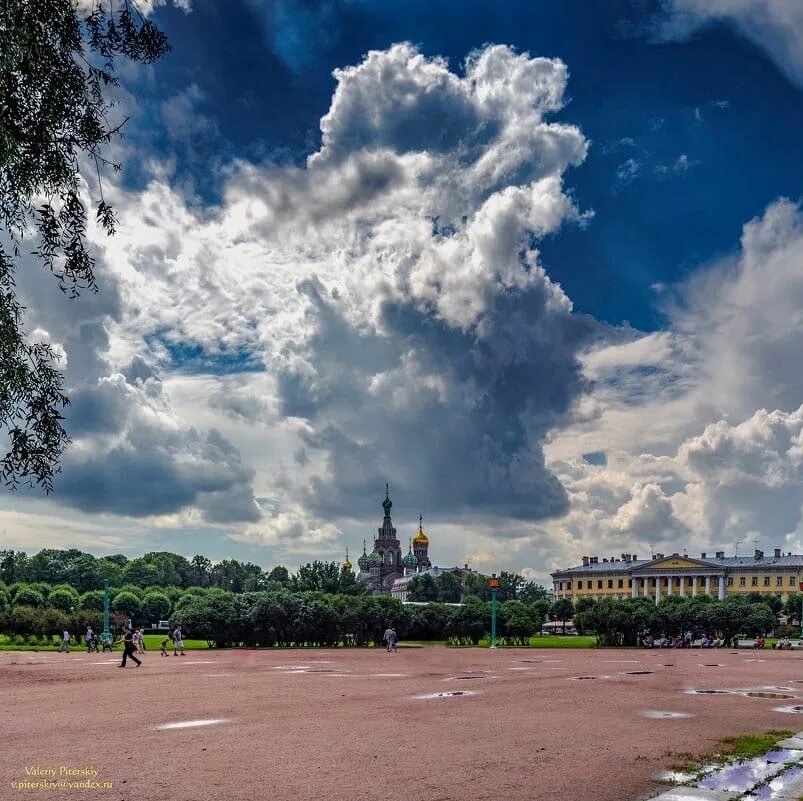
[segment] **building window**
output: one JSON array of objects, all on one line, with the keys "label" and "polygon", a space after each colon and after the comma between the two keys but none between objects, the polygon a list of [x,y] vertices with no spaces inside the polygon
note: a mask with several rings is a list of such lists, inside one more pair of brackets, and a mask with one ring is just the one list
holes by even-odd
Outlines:
[{"label": "building window", "polygon": [[628,588],[632,588],[633,584],[633,579],[628,579]]},{"label": "building window", "polygon": [[608,589],[612,589],[613,587],[613,580],[611,579],[609,579],[607,583]]},{"label": "building window", "polygon": [[603,580],[598,580],[597,585],[597,589],[602,589],[603,586],[602,581]]},{"label": "building window", "polygon": [[741,587],[745,587],[746,585],[746,577],[742,576],[740,577],[739,578],[739,586]]},{"label": "building window", "polygon": [[694,578],[692,577],[688,577],[687,580],[687,587],[693,587],[694,585]]},{"label": "building window", "polygon": [[569,581],[567,582],[566,583],[566,589],[571,590],[572,588],[572,583],[573,582]]},{"label": "building window", "polygon": [[577,585],[577,589],[579,590],[583,588],[583,584],[582,580],[578,580]]},{"label": "building window", "polygon": [[624,585],[623,580],[624,579],[619,579],[618,582],[618,588],[622,589]]},{"label": "building window", "polygon": [[751,579],[751,586],[758,586],[758,577],[756,576],[752,576]]},{"label": "building window", "polygon": [[727,585],[728,587],[732,587],[733,585],[733,577],[728,577],[727,580]]},{"label": "building window", "polygon": [[666,576],[663,580],[663,586],[666,588],[670,587],[669,586],[669,578],[667,577]]},{"label": "building window", "polygon": [[769,587],[770,586],[771,578],[770,576],[764,576],[764,585],[765,587]]},{"label": "building window", "polygon": [[388,552],[387,557],[388,557],[387,562],[388,566],[393,564],[393,554],[392,552]]},{"label": "building window", "polygon": [[796,583],[796,578],[794,575],[790,575],[789,578],[789,584],[790,586],[794,586]]},{"label": "building window", "polygon": [[776,577],[776,586],[781,587],[782,587],[783,583],[783,577],[779,575],[779,576]]}]

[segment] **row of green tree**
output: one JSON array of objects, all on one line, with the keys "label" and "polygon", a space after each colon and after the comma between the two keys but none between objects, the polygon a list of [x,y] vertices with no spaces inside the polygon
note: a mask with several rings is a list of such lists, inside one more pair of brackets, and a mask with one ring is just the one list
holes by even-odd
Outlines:
[{"label": "row of green tree", "polygon": [[[649,599],[640,597],[623,600],[605,599],[598,601],[582,598],[575,607],[574,624],[579,633],[595,633],[600,645],[638,645],[648,634],[654,638],[683,636],[687,632],[692,632],[693,638],[698,639],[706,635],[721,638],[728,646],[740,635],[755,636],[772,632],[778,626],[778,615],[783,612],[782,602],[775,596],[755,594],[748,596],[727,596],[722,602],[704,594],[689,598],[677,596],[666,597],[657,604]],[[788,608],[799,621],[801,597],[797,595],[788,601]]]},{"label": "row of green tree", "polygon": [[[149,590],[173,595],[182,589],[215,587],[236,593],[288,589],[294,592],[320,591],[332,594],[360,594],[368,591],[351,570],[345,570],[336,562],[316,561],[302,566],[293,575],[282,565],[266,571],[252,563],[231,559],[214,563],[205,556],[197,555],[189,559],[171,552],[151,552],[134,559],[119,554],[99,558],[76,549],[44,549],[31,557],[22,551],[0,550],[0,583],[12,588],[22,585],[33,586],[46,602],[50,588],[71,588],[81,596],[102,588],[106,579],[114,590]],[[474,573],[461,578],[453,573],[444,573],[435,578],[426,573],[413,577],[409,589],[409,600],[428,602],[455,603],[467,596],[490,600],[487,577]],[[515,573],[502,571],[499,577],[498,601],[519,600],[530,603],[546,596],[545,589]],[[34,602],[27,605],[42,606],[42,602]]]},{"label": "row of green tree", "polygon": [[[292,592],[287,589],[238,593],[217,589],[192,588],[178,597],[170,617],[170,626],[180,625],[186,636],[207,640],[211,646],[320,646],[381,644],[384,630],[390,625],[394,627],[401,639],[428,641],[448,641],[454,644],[476,644],[488,633],[490,626],[490,605],[473,596],[460,606],[447,606],[443,604],[405,605],[390,596],[330,594],[319,591]],[[49,606],[37,607],[25,604],[12,604],[0,609],[0,631],[34,640],[59,634],[66,628],[79,637],[90,625],[97,631],[103,623],[100,610],[84,608],[65,610]],[[507,600],[497,605],[498,633],[500,641],[524,646],[540,629],[549,610],[549,603],[543,600],[532,604]],[[117,604],[112,619],[112,629],[118,634],[127,621],[130,608]],[[138,619],[131,613],[135,626]]]}]

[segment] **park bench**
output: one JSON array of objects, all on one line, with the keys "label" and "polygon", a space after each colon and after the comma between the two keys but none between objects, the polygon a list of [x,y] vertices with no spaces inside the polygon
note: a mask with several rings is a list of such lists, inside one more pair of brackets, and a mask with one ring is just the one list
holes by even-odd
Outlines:
[{"label": "park bench", "polygon": [[754,648],[754,639],[739,639],[737,642],[737,648]]}]

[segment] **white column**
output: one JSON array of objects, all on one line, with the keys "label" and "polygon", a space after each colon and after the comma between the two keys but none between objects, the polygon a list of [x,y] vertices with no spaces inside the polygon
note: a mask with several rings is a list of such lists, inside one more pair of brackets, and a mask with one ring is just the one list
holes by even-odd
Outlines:
[{"label": "white column", "polygon": [[632,578],[631,596],[632,598],[636,598],[638,593],[638,583],[637,585],[638,580],[636,578]]},{"label": "white column", "polygon": [[719,600],[723,600],[725,597],[725,577],[721,575],[718,581],[718,596]]},{"label": "white column", "polygon": [[685,597],[685,576],[681,575],[679,578],[679,594],[681,597]]},{"label": "white column", "polygon": [[708,574],[705,578],[705,594],[710,595],[710,579],[712,578]]},{"label": "white column", "polygon": [[655,596],[655,603],[657,604],[660,600],[660,577],[656,577]]},{"label": "white column", "polygon": [[697,592],[697,578],[699,578],[695,575],[696,576],[692,576],[692,597],[696,596]]},{"label": "white column", "polygon": [[649,596],[648,583],[648,578],[644,576],[643,581],[643,595],[645,598]]}]

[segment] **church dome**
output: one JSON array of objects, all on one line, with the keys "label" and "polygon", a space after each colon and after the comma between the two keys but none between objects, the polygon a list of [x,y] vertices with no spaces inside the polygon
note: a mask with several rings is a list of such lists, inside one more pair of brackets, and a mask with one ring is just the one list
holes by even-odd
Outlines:
[{"label": "church dome", "polygon": [[371,554],[367,558],[369,567],[374,566],[381,564],[381,558],[378,552],[374,549]]},{"label": "church dome", "polygon": [[413,538],[413,544],[426,546],[430,543],[428,537],[424,534],[422,526],[422,516],[420,516],[419,526],[419,530]]},{"label": "church dome", "polygon": [[369,558],[366,552],[365,541],[364,542],[363,554],[358,558],[357,562],[359,567],[361,571],[367,571],[369,564]]},{"label": "church dome", "polygon": [[403,558],[402,562],[405,568],[413,569],[417,567],[417,559],[412,551],[412,543],[410,549],[407,554]]},{"label": "church dome", "polygon": [[342,563],[342,566],[343,570],[347,571],[351,571],[352,569],[352,564],[349,560],[348,555],[348,550],[346,553],[346,557]]}]

